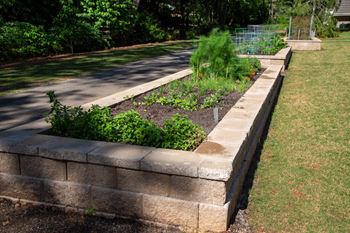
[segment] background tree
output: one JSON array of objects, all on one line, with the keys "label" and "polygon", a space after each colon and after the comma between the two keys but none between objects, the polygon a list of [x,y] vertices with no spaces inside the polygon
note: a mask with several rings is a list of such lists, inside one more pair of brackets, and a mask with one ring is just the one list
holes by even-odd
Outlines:
[{"label": "background tree", "polygon": [[317,35],[321,37],[332,37],[337,35],[336,24],[335,18],[333,17],[332,12],[338,8],[340,1],[338,0],[277,0],[273,3],[274,5],[275,13],[273,21],[279,23],[288,23],[289,16],[313,16],[313,20]]},{"label": "background tree", "polygon": [[[223,29],[228,29],[238,26],[263,23],[268,18],[268,0],[140,0],[0,0],[0,59],[7,60],[23,57],[72,52],[79,52],[100,49],[114,46],[127,45],[138,43],[153,42],[171,39],[180,39],[193,38],[198,35],[206,34],[216,27]],[[26,34],[25,41],[18,35]],[[32,49],[26,50],[29,45]],[[40,44],[35,45],[38,40]]]}]

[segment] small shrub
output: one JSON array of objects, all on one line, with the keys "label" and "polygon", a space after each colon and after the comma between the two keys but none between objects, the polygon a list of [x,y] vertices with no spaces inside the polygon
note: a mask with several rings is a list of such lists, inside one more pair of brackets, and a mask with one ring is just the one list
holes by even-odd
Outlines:
[{"label": "small shrub", "polygon": [[98,30],[91,25],[85,22],[79,20],[73,22],[69,26],[61,25],[59,24],[50,29],[50,33],[51,41],[56,44],[52,47],[55,53],[66,52],[72,52],[70,53],[81,52],[99,50],[107,47],[107,42],[103,40],[102,36],[99,30]]},{"label": "small shrub", "polygon": [[206,134],[202,127],[194,123],[185,116],[177,114],[171,118],[165,121],[163,128],[165,133],[164,138],[162,145],[163,148],[168,148],[184,150],[191,150],[195,148],[201,142],[206,138]]},{"label": "small shrub", "polygon": [[58,100],[53,91],[48,93],[51,105],[51,109],[46,118],[47,122],[51,123],[51,130],[52,134],[60,136],[106,141],[127,143],[139,145],[177,149],[188,150],[195,148],[205,137],[206,135],[202,127],[194,123],[184,116],[176,115],[165,121],[163,129],[150,121],[145,119],[136,111],[132,110],[112,116],[109,107],[102,108],[98,106],[94,106],[86,112],[80,107],[74,107],[62,105]]},{"label": "small shrub", "polygon": [[203,104],[202,103],[201,108],[209,108],[215,106],[221,99],[224,94],[223,92],[218,92],[213,94],[212,94],[204,99]]},{"label": "small shrub", "polygon": [[240,80],[241,80],[246,77],[251,78],[255,75],[257,71],[261,69],[261,65],[259,60],[255,58],[243,58],[239,60],[240,64],[238,67],[238,73]]},{"label": "small shrub", "polygon": [[[102,108],[98,106],[92,106],[92,108],[88,110],[86,114],[84,115],[85,119],[83,120],[84,124],[79,126],[80,136],[81,136],[87,139],[95,139],[109,141],[116,141],[115,134],[115,128],[112,122],[112,117],[111,113],[110,108],[106,107]],[[78,135],[74,135],[77,137]]]},{"label": "small shrub", "polygon": [[159,147],[161,144],[163,136],[163,130],[150,121],[143,119],[139,113],[131,109],[130,111],[119,114],[114,117],[113,122],[113,126],[116,132],[115,141],[140,145]]},{"label": "small shrub", "polygon": [[1,60],[9,60],[14,59],[20,57],[28,57],[42,55],[47,55],[49,50],[48,48],[49,44],[48,38],[43,28],[43,27],[33,25],[29,23],[21,22],[10,22],[3,24],[0,28],[0,54]]},{"label": "small shrub", "polygon": [[51,104],[51,109],[46,118],[47,122],[51,123],[52,131],[55,134],[63,136],[73,136],[85,137],[81,133],[80,129],[85,123],[83,120],[86,114],[81,107],[72,107],[61,104],[58,100],[54,92],[51,91],[46,94],[49,96],[49,101]]}]

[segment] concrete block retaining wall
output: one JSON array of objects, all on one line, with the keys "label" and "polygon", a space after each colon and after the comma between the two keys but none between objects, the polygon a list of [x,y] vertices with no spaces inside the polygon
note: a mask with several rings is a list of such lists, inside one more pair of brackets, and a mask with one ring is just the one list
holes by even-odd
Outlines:
[{"label": "concrete block retaining wall", "polygon": [[[38,134],[49,127],[44,121],[38,121],[0,133],[0,196],[85,209],[93,208],[100,212],[176,226],[187,232],[204,232],[209,231],[218,232],[226,230],[235,207],[246,174],[281,84],[281,65],[271,65],[217,125],[204,142],[193,152],[162,149],[131,145],[67,138]],[[169,81],[190,75],[191,71],[187,70],[143,87],[137,88],[122,94],[130,97],[142,91],[153,89]],[[115,99],[107,98],[93,102],[102,106],[111,105],[124,99],[121,94],[111,96]],[[85,107],[92,106],[90,102]]]}]

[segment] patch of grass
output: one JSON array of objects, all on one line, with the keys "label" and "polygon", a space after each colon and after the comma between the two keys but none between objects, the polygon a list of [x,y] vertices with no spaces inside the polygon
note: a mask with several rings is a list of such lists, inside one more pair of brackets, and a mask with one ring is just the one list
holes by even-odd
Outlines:
[{"label": "patch of grass", "polygon": [[285,78],[277,106],[274,112],[268,136],[264,146],[255,176],[254,185],[249,198],[250,222],[255,232],[349,232],[350,226],[350,102],[349,94],[350,86],[349,70],[350,58],[350,32],[341,34],[340,38],[324,40],[322,44],[322,51],[308,52],[295,52]]},{"label": "patch of grass", "polygon": [[125,50],[114,50],[103,52],[90,53],[85,55],[79,55],[63,59],[55,60],[33,64],[20,64],[14,67],[2,68],[0,70],[0,96],[9,93],[26,88],[37,86],[50,82],[62,79],[83,77],[84,76],[103,69],[110,69],[123,64],[134,61],[166,54],[181,49],[188,48],[193,46],[193,41],[168,44],[162,44],[154,46]]}]

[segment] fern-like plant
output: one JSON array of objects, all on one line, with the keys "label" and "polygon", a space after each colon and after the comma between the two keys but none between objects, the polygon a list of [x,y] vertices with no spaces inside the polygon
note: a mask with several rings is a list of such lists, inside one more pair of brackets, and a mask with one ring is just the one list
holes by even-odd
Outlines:
[{"label": "fern-like plant", "polygon": [[238,62],[238,58],[234,51],[236,51],[234,43],[232,41],[230,33],[228,31],[222,32],[217,29],[214,29],[207,38],[205,35],[200,38],[199,43],[197,50],[193,53],[191,58],[190,63],[194,72],[195,78],[199,79],[205,77],[217,77],[219,76],[224,77],[237,77],[235,74]]}]

